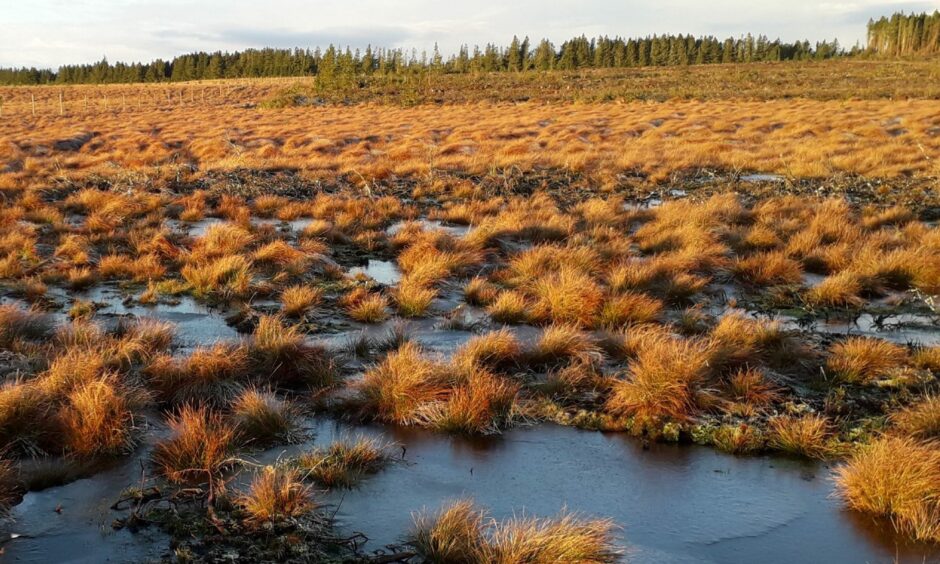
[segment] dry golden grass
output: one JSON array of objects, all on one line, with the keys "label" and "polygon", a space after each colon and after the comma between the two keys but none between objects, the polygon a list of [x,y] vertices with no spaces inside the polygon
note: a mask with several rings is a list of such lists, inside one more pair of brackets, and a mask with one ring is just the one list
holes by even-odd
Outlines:
[{"label": "dry golden grass", "polygon": [[421,421],[420,410],[426,404],[438,401],[444,401],[448,397],[453,377],[445,365],[425,357],[418,346],[411,342],[406,342],[397,350],[389,354],[382,363],[367,371],[358,386],[358,391],[365,410],[377,419],[401,425],[417,424]]},{"label": "dry golden grass", "polygon": [[807,353],[799,343],[785,331],[779,320],[767,321],[748,317],[743,311],[732,311],[722,317],[718,324],[710,332],[715,345],[711,361],[715,368],[725,368],[743,365],[755,365],[765,363],[781,370],[796,370]]},{"label": "dry golden grass", "polygon": [[416,281],[409,277],[405,277],[400,282],[394,292],[394,298],[399,315],[406,317],[421,317],[427,314],[432,303],[439,293],[436,290],[425,285],[421,281]]},{"label": "dry golden grass", "polygon": [[251,263],[240,255],[232,255],[219,258],[206,263],[197,265],[189,264],[182,267],[180,274],[192,287],[193,294],[197,297],[203,298],[215,296],[227,297],[239,297],[247,295],[251,284]]},{"label": "dry golden grass", "polygon": [[256,474],[247,491],[239,495],[236,500],[247,515],[246,521],[250,524],[257,526],[302,516],[314,510],[316,506],[312,498],[312,489],[299,480],[299,475],[295,470],[282,466],[266,466]]},{"label": "dry golden grass", "polygon": [[[540,166],[610,174],[621,171],[640,171],[659,181],[678,171],[707,167],[729,170],[755,170],[799,176],[820,177],[842,172],[869,176],[936,175],[940,144],[928,131],[935,126],[933,100],[817,101],[795,99],[759,102],[738,100],[639,102],[619,104],[487,104],[428,106],[405,108],[376,106],[297,108],[263,111],[236,106],[213,107],[189,106],[90,115],[5,117],[0,127],[0,160],[15,164],[12,178],[40,177],[59,166],[74,172],[89,173],[114,167],[149,170],[183,159],[205,170],[244,168],[296,168],[313,173],[356,172],[367,178],[425,175],[433,168],[486,172],[491,166],[529,168]],[[73,138],[86,131],[97,132],[93,142],[76,151],[55,147],[55,141]],[[904,124],[899,134],[891,124],[897,120]]]},{"label": "dry golden grass", "polygon": [[334,358],[322,345],[306,343],[304,332],[296,325],[285,326],[283,317],[267,315],[260,317],[251,339],[249,347],[249,355],[253,370],[271,384],[291,388],[322,389],[333,385],[337,378],[337,366]]},{"label": "dry golden grass", "polygon": [[864,446],[844,465],[837,469],[836,479],[837,491],[849,508],[890,518],[898,531],[924,541],[940,542],[940,450],[935,443],[921,443],[909,438],[884,437]]},{"label": "dry golden grass", "polygon": [[658,320],[664,308],[662,301],[642,293],[632,292],[625,292],[605,299],[598,315],[598,325],[608,329],[617,329],[628,325],[650,323]]},{"label": "dry golden grass", "polygon": [[547,564],[561,562],[584,564],[600,564],[618,561],[621,555],[614,545],[614,523],[607,519],[591,519],[564,512],[553,518],[518,516],[499,522],[487,517],[486,511],[475,508],[472,500],[464,499],[448,504],[436,516],[425,512],[414,515],[414,524],[408,542],[425,561],[437,564]]},{"label": "dry golden grass", "polygon": [[281,294],[282,311],[285,316],[292,317],[296,317],[304,315],[308,310],[322,301],[323,293],[321,289],[303,285],[297,285],[285,289]]},{"label": "dry golden grass", "polygon": [[519,361],[522,353],[521,345],[512,332],[506,328],[497,330],[473,337],[455,351],[452,360],[453,365],[467,374],[472,373],[475,368],[501,369],[512,365]]},{"label": "dry golden grass", "polygon": [[472,435],[483,435],[499,433],[501,429],[510,426],[514,417],[515,400],[519,390],[519,386],[503,378],[476,369],[464,378],[460,384],[452,389],[446,401],[432,402],[422,406],[418,415],[423,426],[433,429],[450,433]]},{"label": "dry golden grass", "polygon": [[299,409],[289,400],[279,398],[273,391],[250,387],[243,390],[232,403],[232,420],[240,441],[256,446],[293,442],[303,436],[299,429]]},{"label": "dry golden grass", "polygon": [[330,488],[339,487],[352,487],[365,475],[378,472],[390,462],[392,457],[391,446],[376,439],[360,437],[354,440],[343,440],[332,443],[326,448],[318,448],[301,455],[292,462],[305,479],[311,479],[321,486]]},{"label": "dry golden grass", "polygon": [[478,277],[474,277],[466,283],[463,290],[465,300],[468,304],[476,306],[487,306],[495,300],[499,292],[497,287],[484,278]]},{"label": "dry golden grass", "polygon": [[221,414],[211,411],[204,407],[196,407],[185,405],[167,419],[171,436],[155,444],[151,457],[160,474],[172,482],[185,483],[198,483],[210,481],[228,464],[236,432],[226,423]]},{"label": "dry golden grass", "polygon": [[800,417],[776,417],[770,420],[770,439],[769,444],[772,448],[789,453],[814,458],[822,459],[826,458],[834,453],[834,448],[831,442],[831,424],[825,417],[817,415],[807,415]]},{"label": "dry golden grass", "polygon": [[347,307],[347,311],[350,317],[359,322],[372,324],[379,323],[388,319],[388,313],[389,301],[383,294],[368,294],[363,297],[354,301]]},{"label": "dry golden grass", "polygon": [[494,321],[503,323],[518,324],[527,322],[531,315],[530,311],[531,305],[523,293],[513,290],[505,290],[498,293],[491,303],[487,306],[486,311]]},{"label": "dry golden grass", "polygon": [[758,427],[743,423],[734,425],[726,424],[719,427],[716,431],[713,438],[713,444],[720,450],[733,454],[749,454],[762,450],[765,444],[765,440],[762,432]]},{"label": "dry golden grass", "polygon": [[830,347],[830,354],[826,366],[833,376],[847,382],[864,384],[869,383],[888,374],[893,370],[903,366],[908,359],[908,353],[905,347],[879,339],[856,337],[850,337]]},{"label": "dry golden grass", "polygon": [[730,413],[743,416],[751,416],[772,404],[781,397],[778,388],[771,383],[761,371],[749,368],[745,368],[737,371],[728,378],[724,389],[726,398],[728,403],[724,406],[724,410]]},{"label": "dry golden grass", "polygon": [[782,252],[767,252],[754,254],[747,257],[736,260],[731,267],[732,274],[744,283],[760,286],[766,286],[778,284],[799,284],[802,280],[802,268],[798,262],[789,258]]},{"label": "dry golden grass", "polygon": [[940,396],[934,395],[927,395],[918,401],[892,414],[891,419],[894,428],[903,435],[920,440],[940,440]]},{"label": "dry golden grass", "polygon": [[827,277],[821,282],[806,292],[806,301],[813,306],[820,307],[851,308],[861,306],[864,302],[859,296],[863,289],[859,275],[851,271],[843,271]]},{"label": "dry golden grass", "polygon": [[126,454],[135,447],[134,426],[134,417],[127,399],[117,385],[114,378],[103,378],[83,384],[68,395],[68,403],[61,414],[63,429],[63,441],[68,451],[79,456],[113,455]]},{"label": "dry golden grass", "polygon": [[197,347],[187,358],[175,359],[167,354],[154,358],[144,371],[148,377],[150,386],[157,391],[161,400],[176,405],[197,402],[203,402],[215,405],[225,405],[237,395],[241,381],[249,370],[249,359],[247,347],[239,344],[225,343],[218,343],[210,347]]},{"label": "dry golden grass", "polygon": [[585,364],[593,364],[602,361],[602,352],[595,338],[574,325],[563,325],[557,324],[544,328],[534,349],[528,353],[530,362],[540,365],[548,365],[571,361],[575,361]]},{"label": "dry golden grass", "polygon": [[633,417],[639,428],[658,424],[664,421],[686,421],[698,411],[697,396],[698,388],[709,375],[712,346],[708,343],[668,336],[652,336],[644,340],[644,345],[636,354],[636,359],[630,364],[627,378],[616,382],[607,403],[607,410],[613,415]]},{"label": "dry golden grass", "polygon": [[583,273],[575,267],[564,264],[558,272],[538,278],[533,284],[531,291],[535,299],[533,315],[536,319],[546,322],[564,324],[574,324],[586,327],[592,327],[603,300],[602,290],[591,277]]}]

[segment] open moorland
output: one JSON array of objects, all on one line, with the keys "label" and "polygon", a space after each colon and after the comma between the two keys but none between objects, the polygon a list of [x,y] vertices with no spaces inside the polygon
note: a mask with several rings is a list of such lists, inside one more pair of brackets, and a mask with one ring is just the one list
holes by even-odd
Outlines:
[{"label": "open moorland", "polygon": [[425,77],[416,83],[374,80],[325,92],[305,78],[150,85],[0,87],[0,507],[4,512],[0,553],[24,562],[87,558],[145,561],[451,562],[872,561],[922,562],[940,558],[940,230],[940,63],[933,61],[835,61],[561,73],[499,74]]}]

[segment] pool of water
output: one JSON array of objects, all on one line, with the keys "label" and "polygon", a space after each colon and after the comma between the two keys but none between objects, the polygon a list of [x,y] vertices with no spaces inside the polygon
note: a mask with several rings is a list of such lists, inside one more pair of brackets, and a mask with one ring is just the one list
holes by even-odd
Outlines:
[{"label": "pool of water", "polygon": [[328,499],[338,506],[337,517],[343,530],[364,532],[372,549],[400,541],[411,525],[413,512],[438,508],[446,501],[470,495],[498,519],[515,514],[552,515],[564,508],[593,516],[610,517],[621,527],[621,544],[630,562],[893,562],[925,562],[940,558],[939,549],[907,542],[895,536],[886,523],[879,523],[844,510],[832,496],[831,468],[821,464],[775,457],[733,457],[708,448],[685,445],[654,445],[647,451],[628,436],[585,431],[552,425],[516,429],[499,437],[481,440],[457,439],[421,430],[380,427],[358,427],[322,420],[317,427],[317,443],[355,434],[381,435],[406,447],[405,460],[365,481],[358,490],[331,493]]},{"label": "pool of water", "polygon": [[[825,465],[776,457],[735,457],[697,446],[653,444],[648,450],[626,435],[598,433],[551,425],[515,429],[499,437],[469,440],[419,430],[373,425],[356,425],[316,418],[309,423],[313,437],[307,444],[273,449],[253,457],[260,462],[270,462],[340,438],[374,435],[398,444],[394,451],[405,455],[379,474],[366,478],[356,490],[319,493],[343,533],[361,532],[369,538],[364,548],[371,551],[400,542],[410,529],[413,514],[461,497],[471,497],[498,519],[520,514],[550,516],[565,508],[589,516],[613,518],[619,528],[618,543],[629,561],[642,563],[731,562],[791,563],[796,562],[933,562],[940,558],[940,547],[911,543],[893,534],[889,524],[843,510],[832,494],[831,469]],[[125,487],[138,483],[145,449],[122,465],[67,485],[29,494],[13,511],[14,521],[2,527],[8,534],[24,535],[5,542],[6,560],[21,562],[73,562],[138,561],[167,554],[168,538],[153,527],[138,533],[111,529],[113,519],[126,515],[109,509]]]},{"label": "pool of water", "polygon": [[401,279],[401,273],[397,265],[394,261],[389,261],[369,259],[365,265],[361,266],[357,266],[349,269],[349,274],[353,276],[358,274],[362,274],[371,278],[381,284],[391,286],[397,284]]}]

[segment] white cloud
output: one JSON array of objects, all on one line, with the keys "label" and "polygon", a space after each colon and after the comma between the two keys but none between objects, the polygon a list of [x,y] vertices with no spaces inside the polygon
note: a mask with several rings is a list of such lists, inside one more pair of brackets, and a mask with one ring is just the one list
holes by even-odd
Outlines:
[{"label": "white cloud", "polygon": [[4,9],[4,33],[0,34],[0,66],[20,65],[55,66],[62,63],[93,62],[105,55],[111,60],[148,60],[198,50],[232,50],[261,45],[310,47],[332,43],[430,49],[436,41],[445,53],[453,52],[462,44],[507,43],[515,33],[536,40],[546,36],[557,43],[575,35],[641,36],[656,33],[712,34],[722,37],[754,33],[787,40],[837,38],[845,45],[864,39],[867,18],[902,10],[940,10],[940,1],[867,0],[851,2],[713,0],[709,2],[685,0],[481,0],[465,3],[446,3],[435,0],[322,0],[315,2],[304,0],[201,0],[36,0],[14,3]]}]

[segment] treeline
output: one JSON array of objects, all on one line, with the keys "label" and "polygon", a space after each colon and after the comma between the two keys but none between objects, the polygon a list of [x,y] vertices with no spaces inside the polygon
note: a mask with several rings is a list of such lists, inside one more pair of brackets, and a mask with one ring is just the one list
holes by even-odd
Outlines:
[{"label": "treeline", "polygon": [[253,49],[237,52],[191,53],[166,61],[159,59],[149,63],[109,63],[106,59],[94,64],[61,66],[57,71],[34,69],[0,69],[0,84],[79,84],[169,82],[210,79],[297,76],[317,76],[326,81],[363,75],[420,72],[460,73],[537,71],[760,62],[790,60],[827,59],[845,54],[836,41],[811,44],[807,41],[788,43],[749,34],[741,38],[720,40],[714,37],[694,37],[690,35],[666,35],[635,39],[599,37],[592,39],[582,36],[566,41],[557,47],[546,39],[534,45],[527,39],[514,37],[510,45],[503,47],[492,44],[471,49],[463,45],[456,54],[444,59],[435,45],[432,53],[391,49],[342,49],[331,45],[326,49]]},{"label": "treeline", "polygon": [[911,55],[927,55],[940,53],[940,11],[936,11],[932,14],[912,14],[896,13],[889,18],[883,17],[876,21],[871,19],[868,24],[868,47],[871,52],[890,56]]}]

